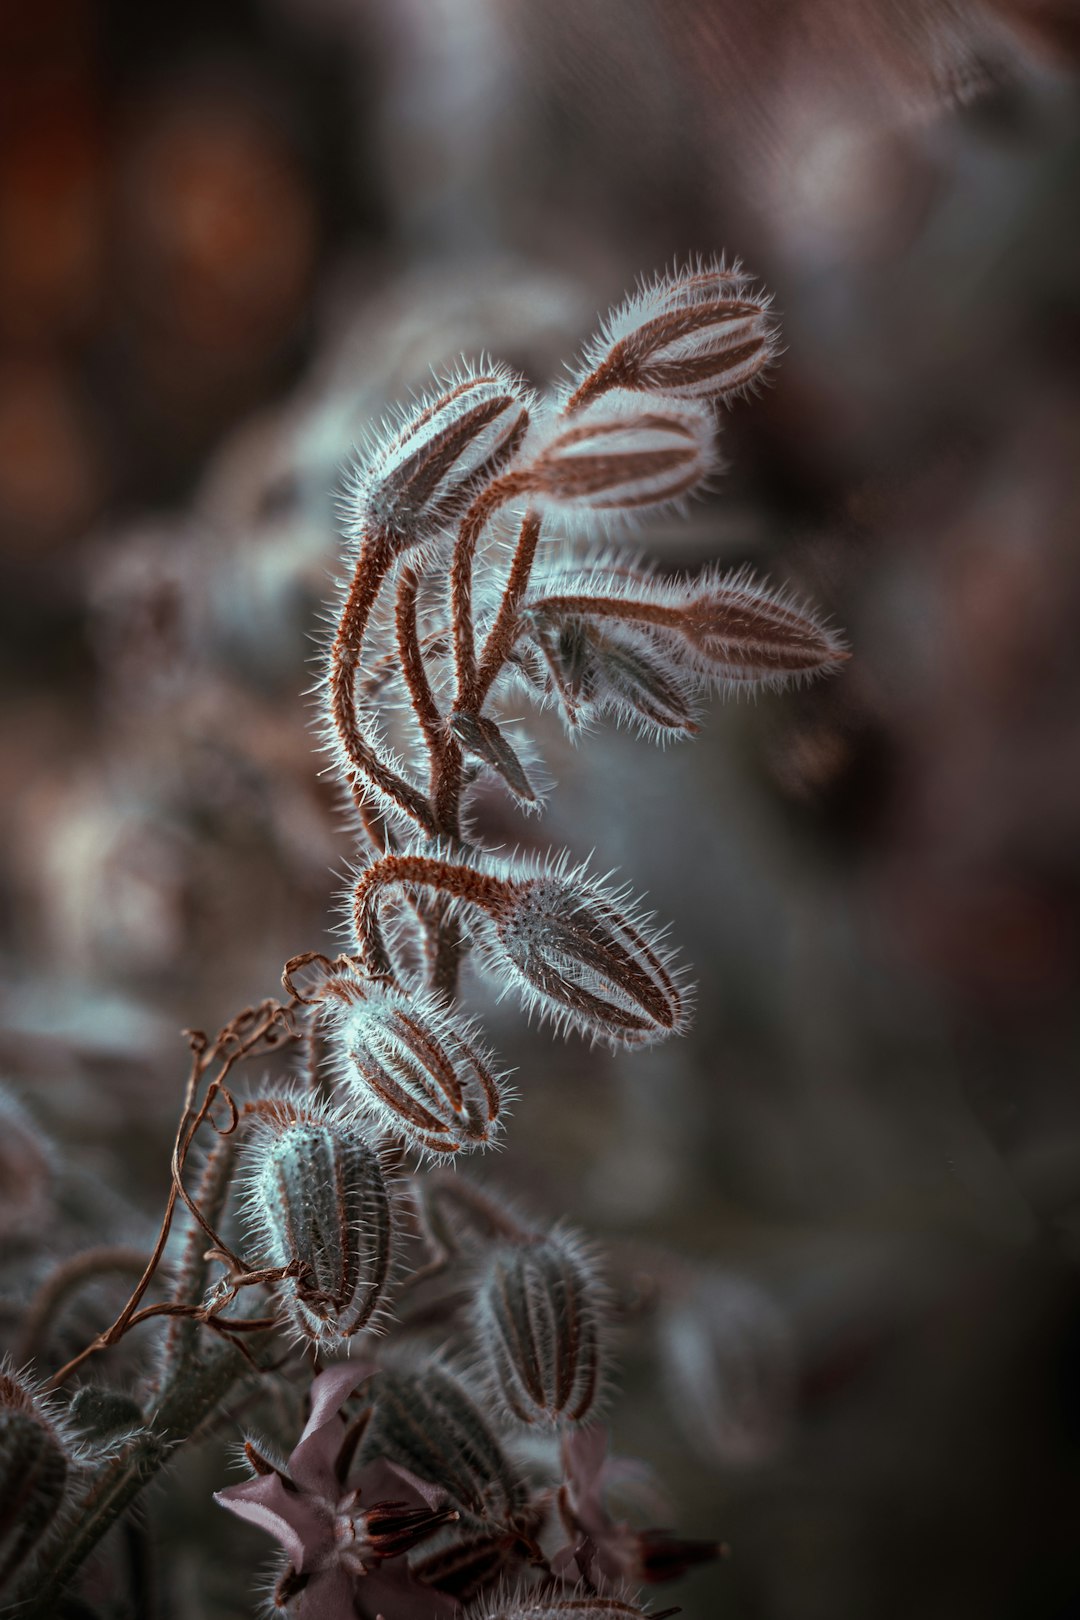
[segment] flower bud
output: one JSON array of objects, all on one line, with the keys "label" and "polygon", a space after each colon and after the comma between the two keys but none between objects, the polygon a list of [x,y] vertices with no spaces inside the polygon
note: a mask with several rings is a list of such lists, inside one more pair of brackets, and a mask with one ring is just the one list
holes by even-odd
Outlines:
[{"label": "flower bud", "polygon": [[771,296],[761,291],[741,268],[714,261],[658,278],[613,311],[588,349],[567,401],[566,414],[574,414],[612,390],[624,389],[713,402],[747,389],[775,358],[778,346],[776,322],[770,311]]},{"label": "flower bud", "polygon": [[0,1367],[0,1587],[16,1571],[53,1522],[65,1496],[72,1448],[48,1408],[26,1380],[5,1367]]},{"label": "flower bud", "polygon": [[602,1386],[601,1324],[607,1297],[593,1265],[578,1241],[558,1229],[534,1242],[499,1246],[491,1254],[479,1284],[474,1312],[475,1330],[493,1387],[513,1417],[526,1424],[580,1423],[593,1409]]},{"label": "flower bud", "polygon": [[602,513],[650,508],[684,496],[699,485],[717,465],[714,423],[708,411],[695,403],[664,399],[650,402],[628,391],[616,391],[583,408],[567,422],[559,423],[527,469],[530,490],[538,501],[569,512]]},{"label": "flower bud", "polygon": [[478,488],[504,468],[518,447],[529,422],[529,398],[516,380],[500,366],[452,379],[441,393],[421,399],[391,438],[376,443],[354,477],[353,493],[359,524],[414,541],[433,537],[465,510]]},{"label": "flower bud", "polygon": [[549,674],[548,690],[555,693],[563,720],[571,734],[584,722],[603,713],[651,738],[665,740],[692,734],[697,730],[692,681],[663,644],[638,627],[610,620],[599,622],[576,616],[546,622],[539,612],[534,619],[537,644],[543,653]]},{"label": "flower bud", "polygon": [[354,989],[344,985],[342,997],[327,1004],[326,1014],[340,1076],[347,1087],[350,1101],[378,1126],[423,1153],[445,1157],[490,1145],[498,1133],[506,1089],[503,1078],[493,1069],[490,1056],[477,1041],[472,1026],[446,1010],[436,998],[422,993],[410,996],[393,987],[369,982]]},{"label": "flower bud", "polygon": [[354,1117],[315,1104],[284,1099],[264,1113],[247,1153],[246,1209],[268,1267],[294,1269],[275,1286],[299,1332],[327,1352],[336,1350],[371,1321],[382,1300],[389,1274],[393,1228],[390,1198],[378,1156]]},{"label": "flower bud", "polygon": [[762,585],[745,572],[704,581],[682,609],[679,627],[686,657],[696,670],[716,683],[776,685],[828,671],[849,657],[840,638],[811,613],[794,607],[784,596]]},{"label": "flower bud", "polygon": [[473,1517],[506,1525],[526,1510],[527,1493],[480,1410],[461,1384],[437,1363],[428,1362],[414,1369],[382,1368],[368,1386],[373,1412],[360,1444],[359,1464],[382,1458],[402,1466],[419,1479],[440,1486],[452,1504]]},{"label": "flower bud", "polygon": [[425,1553],[411,1561],[411,1569],[417,1579],[464,1604],[492,1585],[514,1565],[521,1562],[521,1544],[514,1535],[496,1532],[466,1535],[433,1552]]},{"label": "flower bud", "polygon": [[567,871],[555,867],[508,885],[506,900],[491,912],[492,932],[487,951],[490,966],[516,986],[527,1007],[553,1019],[557,1027],[573,1028],[615,1046],[642,1046],[683,1030],[687,1017],[686,997],[669,968],[670,955],[647,920],[624,908],[626,892],[610,893],[579,869]]}]

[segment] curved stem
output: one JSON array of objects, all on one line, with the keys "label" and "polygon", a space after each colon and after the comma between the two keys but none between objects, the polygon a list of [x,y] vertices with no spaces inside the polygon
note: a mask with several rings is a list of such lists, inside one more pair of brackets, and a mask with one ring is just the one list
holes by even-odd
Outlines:
[{"label": "curved stem", "polygon": [[361,663],[365,632],[382,586],[400,548],[392,536],[378,530],[363,540],[330,653],[327,675],[330,715],[336,736],[356,776],[367,780],[429,833],[435,832],[430,808],[424,796],[381,761],[362,733],[356,697],[356,682]]},{"label": "curved stem", "polygon": [[531,511],[526,514],[520,529],[515,553],[499,610],[484,647],[475,684],[475,712],[479,712],[490,689],[503,667],[517,637],[518,614],[529,582],[541,534],[541,519],[538,513]]},{"label": "curved stem", "polygon": [[469,865],[416,855],[387,855],[362,874],[355,887],[353,899],[353,915],[357,949],[371,973],[381,976],[390,976],[390,963],[379,931],[378,908],[382,892],[389,886],[414,885],[431,890],[450,899],[464,900],[494,914],[504,908],[514,892],[513,883],[477,871]]},{"label": "curved stem", "polygon": [[456,680],[455,706],[472,712],[475,705],[477,662],[474,640],[472,589],[473,564],[478,543],[485,527],[498,509],[533,486],[528,468],[507,473],[487,485],[475,499],[463,518],[455,544],[451,568],[451,610]]}]

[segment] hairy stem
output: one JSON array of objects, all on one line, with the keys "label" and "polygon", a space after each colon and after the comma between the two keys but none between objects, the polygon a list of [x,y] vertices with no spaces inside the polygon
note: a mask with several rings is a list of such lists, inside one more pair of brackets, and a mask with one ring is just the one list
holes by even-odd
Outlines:
[{"label": "hairy stem", "polygon": [[353,778],[362,794],[362,782],[366,779],[430,834],[435,831],[430,806],[419,791],[384,764],[363,735],[356,698],[356,682],[361,663],[365,633],[380,590],[399,549],[391,536],[378,530],[363,540],[330,654],[327,678],[332,722],[337,737],[351,767]]},{"label": "hairy stem", "polygon": [[523,519],[513,560],[496,619],[484,647],[476,680],[476,699],[474,712],[479,712],[487,695],[502,669],[517,637],[518,615],[531,575],[541,534],[541,517],[531,510]]},{"label": "hairy stem", "polygon": [[382,893],[390,886],[415,886],[432,891],[451,900],[464,900],[492,912],[502,909],[513,892],[513,884],[477,871],[471,866],[423,856],[387,855],[362,874],[354,890],[353,911],[357,947],[370,972],[384,976],[390,973],[390,963],[379,929],[378,908]]},{"label": "hairy stem", "polygon": [[118,1456],[110,1459],[96,1471],[83,1498],[69,1511],[62,1531],[39,1562],[39,1566],[14,1593],[14,1606],[23,1620],[45,1620],[54,1615],[60,1596],[111,1525],[127,1509],[180,1443],[190,1438],[221,1403],[238,1380],[250,1370],[250,1363],[228,1342],[218,1342],[195,1363],[165,1382],[151,1420],[152,1430],[136,1437]]},{"label": "hairy stem", "polygon": [[531,478],[527,468],[507,473],[487,485],[475,499],[462,520],[455,544],[451,568],[451,608],[456,679],[455,707],[474,712],[476,699],[477,661],[474,637],[472,590],[473,566],[477,545],[485,527],[499,508],[530,488]]}]

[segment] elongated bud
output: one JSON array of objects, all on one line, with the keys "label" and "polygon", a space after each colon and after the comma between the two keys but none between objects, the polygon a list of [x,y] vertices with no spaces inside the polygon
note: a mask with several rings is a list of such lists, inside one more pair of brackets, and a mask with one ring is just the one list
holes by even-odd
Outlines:
[{"label": "elongated bud", "polygon": [[395,988],[369,982],[327,1005],[326,1016],[338,1070],[353,1104],[373,1122],[420,1152],[445,1158],[490,1145],[499,1133],[507,1086],[478,1040],[471,1024],[454,1016],[434,997],[420,993],[410,996]]},{"label": "elongated bud", "polygon": [[679,626],[691,661],[700,672],[717,683],[777,685],[829,671],[849,658],[841,638],[812,613],[795,607],[781,594],[764,586],[745,573],[711,580],[684,605]]},{"label": "elongated bud", "polygon": [[536,639],[550,672],[549,689],[556,695],[563,719],[571,733],[585,720],[601,713],[633,726],[645,736],[667,740],[693,734],[697,729],[692,680],[666,647],[648,633],[610,619],[599,623],[583,617],[547,618],[538,612],[534,618]]},{"label": "elongated bud", "polygon": [[450,1508],[411,1507],[400,1502],[387,1501],[378,1503],[352,1516],[356,1539],[355,1552],[358,1561],[365,1567],[381,1561],[401,1557],[433,1534],[436,1529],[459,1518],[458,1510]]},{"label": "elongated bud", "polygon": [[491,717],[455,711],[449,718],[449,730],[465,751],[479,759],[500,777],[516,798],[523,803],[536,804],[537,795],[518,756],[499,725]]},{"label": "elongated bud", "polygon": [[22,1564],[55,1519],[65,1496],[69,1472],[71,1446],[47,1407],[26,1380],[7,1367],[0,1367],[0,1587]]},{"label": "elongated bud", "polygon": [[298,1331],[325,1351],[336,1351],[372,1320],[383,1298],[390,1267],[393,1227],[390,1198],[379,1159],[356,1118],[316,1104],[281,1099],[263,1116],[246,1154],[246,1210],[268,1267],[292,1270],[276,1286]]},{"label": "elongated bud", "polygon": [[708,410],[694,403],[674,400],[643,400],[640,395],[625,391],[608,394],[557,427],[526,470],[530,488],[538,501],[564,511],[597,514],[650,508],[689,494],[716,468],[715,426]]},{"label": "elongated bud", "polygon": [[467,507],[478,488],[504,468],[518,447],[529,423],[529,396],[507,370],[498,366],[450,380],[442,392],[422,399],[393,436],[377,444],[355,474],[353,493],[360,528],[374,528],[406,540],[421,540],[435,536]]},{"label": "elongated bud", "polygon": [[567,871],[556,867],[508,885],[505,900],[492,912],[493,930],[487,957],[493,969],[514,983],[527,1006],[553,1019],[557,1027],[568,1027],[616,1046],[643,1046],[682,1030],[687,1020],[686,996],[669,967],[672,954],[662,946],[648,919],[626,907],[626,891],[609,892],[579,868]]},{"label": "elongated bud", "polygon": [[401,1465],[419,1478],[442,1488],[453,1505],[471,1516],[503,1525],[515,1521],[527,1506],[527,1493],[480,1410],[461,1384],[437,1363],[429,1362],[413,1369],[384,1368],[376,1374],[369,1388],[373,1412],[360,1444],[359,1463],[383,1458]]},{"label": "elongated bud", "polygon": [[567,410],[571,413],[615,387],[652,392],[667,396],[715,401],[747,389],[777,355],[778,343],[777,324],[770,310],[771,297],[754,287],[752,280],[739,270],[716,263],[665,276],[615,310],[590,348]]},{"label": "elongated bud", "polygon": [[601,1392],[603,1377],[602,1333],[608,1300],[595,1268],[579,1241],[558,1229],[534,1242],[500,1246],[491,1254],[479,1284],[473,1317],[476,1334],[493,1387],[511,1415],[524,1424],[580,1423],[592,1411]]}]

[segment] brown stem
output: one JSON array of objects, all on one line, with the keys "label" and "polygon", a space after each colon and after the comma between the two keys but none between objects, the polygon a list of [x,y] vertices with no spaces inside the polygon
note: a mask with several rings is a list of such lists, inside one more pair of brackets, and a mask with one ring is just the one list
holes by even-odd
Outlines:
[{"label": "brown stem", "polygon": [[507,881],[477,871],[468,865],[416,855],[395,855],[386,855],[361,875],[354,890],[353,911],[357,947],[370,972],[384,976],[389,974],[390,966],[378,925],[378,905],[381,892],[391,885],[417,885],[454,899],[461,899],[494,913],[501,910],[512,895],[514,886]]},{"label": "brown stem", "polygon": [[406,568],[402,572],[398,587],[395,608],[395,623],[401,667],[417,721],[421,728],[432,761],[433,775],[437,768],[444,744],[444,727],[428,678],[421,650],[418,631],[417,604],[420,576],[413,568]]},{"label": "brown stem", "polygon": [[475,553],[482,531],[498,509],[533,486],[530,471],[526,468],[509,472],[490,483],[478,494],[462,520],[455,544],[451,568],[451,605],[456,681],[456,707],[474,712],[477,667],[472,608],[472,578]]},{"label": "brown stem", "polygon": [[541,534],[541,517],[531,510],[526,515],[521,526],[513,560],[496,619],[484,647],[476,680],[476,700],[474,712],[479,712],[490,689],[503,667],[517,637],[518,613],[529,582]]},{"label": "brown stem", "polygon": [[331,650],[327,677],[332,721],[339,741],[358,778],[366,778],[430,834],[434,832],[431,809],[423,795],[381,761],[362,733],[356,699],[356,680],[361,664],[365,632],[383,583],[400,548],[392,536],[379,530],[364,538]]},{"label": "brown stem", "polygon": [[676,629],[680,628],[685,619],[685,607],[636,600],[587,595],[566,595],[542,598],[529,606],[534,613],[563,617],[582,616],[612,618]]}]

